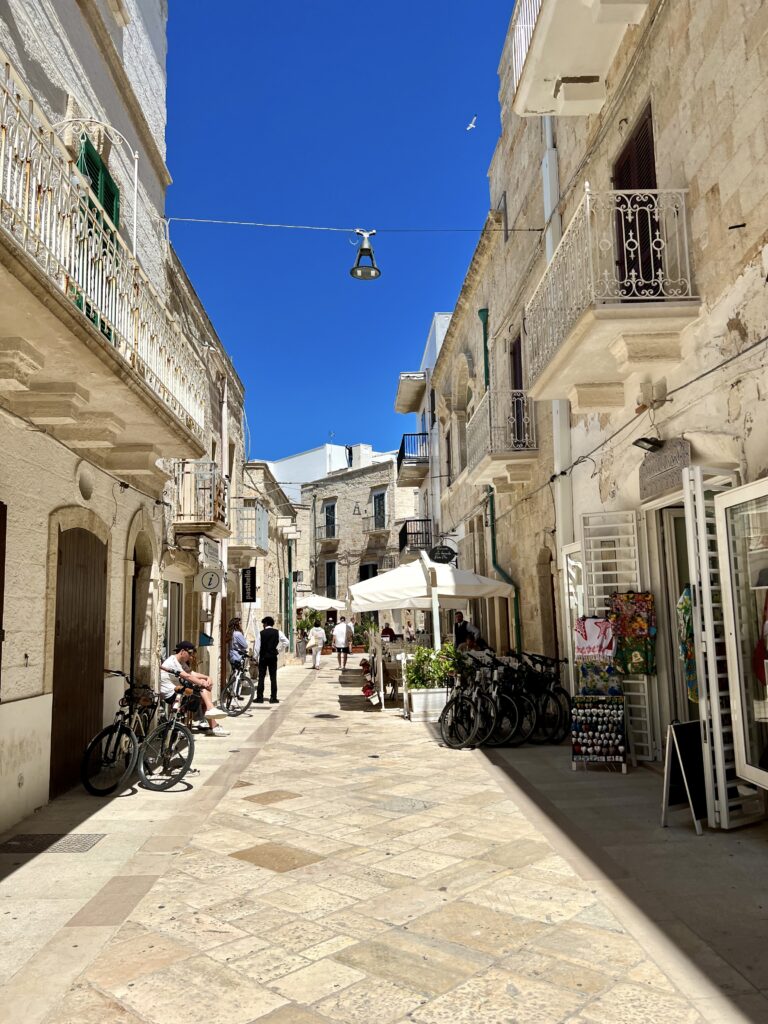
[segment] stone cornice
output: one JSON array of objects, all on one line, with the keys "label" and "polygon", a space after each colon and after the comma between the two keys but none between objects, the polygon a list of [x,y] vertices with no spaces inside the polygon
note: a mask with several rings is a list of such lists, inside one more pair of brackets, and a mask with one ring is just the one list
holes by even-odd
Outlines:
[{"label": "stone cornice", "polygon": [[469,310],[471,298],[478,284],[497,236],[496,229],[502,225],[502,214],[498,211],[490,211],[488,215],[466,274],[439,354],[432,372],[433,384],[436,390],[441,382],[441,373],[445,372],[453,356],[461,318]]},{"label": "stone cornice", "polygon": [[124,68],[121,57],[116,48],[95,0],[76,0],[83,16],[93,33],[116,85],[119,93],[129,111],[150,161],[164,186],[169,186],[173,180],[136,96],[131,82]]}]

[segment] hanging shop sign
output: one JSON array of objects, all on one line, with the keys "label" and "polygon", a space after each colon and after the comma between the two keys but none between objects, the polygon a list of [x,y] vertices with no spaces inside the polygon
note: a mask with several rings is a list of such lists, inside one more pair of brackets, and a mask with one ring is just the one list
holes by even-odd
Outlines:
[{"label": "hanging shop sign", "polygon": [[200,537],[200,561],[204,566],[221,567],[221,551],[219,542],[206,537]]},{"label": "hanging shop sign", "polygon": [[194,577],[193,590],[210,593],[220,592],[223,584],[223,572],[218,569],[206,569]]},{"label": "hanging shop sign", "polygon": [[252,567],[244,568],[241,572],[241,602],[244,604],[251,604],[255,602],[257,598],[256,567]]},{"label": "hanging shop sign", "polygon": [[646,453],[639,470],[639,485],[641,502],[651,500],[682,487],[682,470],[691,465],[691,443],[683,438],[673,438],[664,442],[664,446],[660,450]]},{"label": "hanging shop sign", "polygon": [[447,545],[435,545],[429,552],[429,557],[433,562],[447,564],[451,563],[456,558],[457,552]]},{"label": "hanging shop sign", "polygon": [[576,769],[577,763],[598,764],[616,764],[622,766],[622,771],[626,772],[627,753],[624,696],[594,694],[575,696],[572,702],[571,736],[572,744],[572,768]]}]

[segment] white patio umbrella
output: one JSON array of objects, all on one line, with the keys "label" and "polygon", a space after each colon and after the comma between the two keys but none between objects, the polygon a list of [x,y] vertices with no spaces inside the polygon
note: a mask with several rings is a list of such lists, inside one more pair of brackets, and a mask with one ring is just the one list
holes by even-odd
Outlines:
[{"label": "white patio umbrella", "polygon": [[342,610],[346,608],[345,602],[332,599],[319,595],[313,593],[296,595],[296,605],[300,608],[308,608],[313,610],[322,611],[333,609]]},{"label": "white patio umbrella", "polygon": [[399,608],[432,610],[436,648],[440,649],[439,608],[463,606],[470,599],[497,597],[513,598],[515,588],[506,583],[449,565],[432,562],[422,551],[419,560],[353,585],[350,589],[352,611],[359,612]]}]

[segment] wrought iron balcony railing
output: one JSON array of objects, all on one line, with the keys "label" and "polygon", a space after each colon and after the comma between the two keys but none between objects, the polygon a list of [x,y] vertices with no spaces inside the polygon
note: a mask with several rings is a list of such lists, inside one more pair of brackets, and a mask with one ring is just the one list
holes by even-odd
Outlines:
[{"label": "wrought iron balcony railing", "polygon": [[230,546],[239,547],[268,552],[269,519],[267,510],[258,502],[251,498],[238,497],[230,499],[230,525],[231,529]]},{"label": "wrought iron balcony railing", "polygon": [[399,532],[399,550],[401,554],[410,550],[429,549],[432,545],[432,524],[430,519],[408,519],[402,525]]},{"label": "wrought iron balcony railing", "polygon": [[337,523],[333,522],[328,522],[320,524],[316,528],[316,539],[319,541],[327,540],[332,541],[339,539],[339,528]]},{"label": "wrought iron balcony railing", "polygon": [[201,435],[204,425],[206,381],[203,365],[119,234],[40,109],[12,76],[8,63],[0,79],[0,229],[40,266],[55,288],[62,292],[101,333],[130,369],[194,432]]},{"label": "wrought iron balcony railing", "polygon": [[488,455],[513,455],[514,452],[536,451],[537,447],[534,412],[534,404],[524,391],[498,388],[491,386],[485,393],[467,425],[467,467],[470,472]]},{"label": "wrought iron balcony railing", "polygon": [[527,347],[527,382],[529,389],[558,350],[583,313],[592,306],[616,303],[653,303],[686,300],[696,298],[692,281],[686,209],[686,190],[648,190],[592,192],[587,184],[585,194],[525,310]]},{"label": "wrought iron balcony railing", "polygon": [[400,472],[403,463],[429,463],[429,433],[410,433],[403,434],[397,458],[397,471]]},{"label": "wrought iron balcony railing", "polygon": [[363,517],[362,522],[362,528],[364,534],[387,532],[390,527],[390,519],[387,513],[377,513],[371,516]]},{"label": "wrought iron balcony railing", "polygon": [[226,537],[228,521],[227,485],[216,463],[200,460],[176,460],[173,464],[174,498],[174,520],[177,525],[208,524],[223,530]]}]

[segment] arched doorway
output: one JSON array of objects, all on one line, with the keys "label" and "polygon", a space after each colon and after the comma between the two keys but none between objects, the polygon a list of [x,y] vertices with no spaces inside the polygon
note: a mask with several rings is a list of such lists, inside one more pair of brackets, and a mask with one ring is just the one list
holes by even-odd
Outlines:
[{"label": "arched doorway", "polygon": [[107,545],[89,530],[78,528],[58,530],[58,551],[57,555],[50,779],[50,798],[59,795],[78,783],[80,762],[87,742],[101,728],[103,717],[104,663],[107,571]]}]

